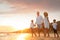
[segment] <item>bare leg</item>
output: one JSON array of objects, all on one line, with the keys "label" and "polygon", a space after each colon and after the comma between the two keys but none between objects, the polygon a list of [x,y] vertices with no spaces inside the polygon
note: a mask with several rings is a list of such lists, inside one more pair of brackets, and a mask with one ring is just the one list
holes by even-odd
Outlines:
[{"label": "bare leg", "polygon": [[50,37],[49,32],[48,33],[48,37]]},{"label": "bare leg", "polygon": [[47,31],[45,28],[44,33],[44,37],[46,37]]},{"label": "bare leg", "polygon": [[44,29],[44,37],[46,37],[46,31]]},{"label": "bare leg", "polygon": [[32,36],[33,38],[33,34],[32,32]]},{"label": "bare leg", "polygon": [[49,37],[50,37],[49,33],[49,29],[47,29],[48,38]]},{"label": "bare leg", "polygon": [[31,29],[32,33],[32,38],[33,36],[33,32],[34,34],[33,29]]},{"label": "bare leg", "polygon": [[57,32],[57,37],[59,37],[58,33]]},{"label": "bare leg", "polygon": [[38,27],[38,35],[40,38],[40,29]]},{"label": "bare leg", "polygon": [[40,31],[38,34],[39,38],[40,36]]},{"label": "bare leg", "polygon": [[54,32],[54,37],[56,37],[55,33]]},{"label": "bare leg", "polygon": [[37,36],[35,32],[34,34],[36,36]]},{"label": "bare leg", "polygon": [[46,33],[44,33],[44,37],[46,37]]}]

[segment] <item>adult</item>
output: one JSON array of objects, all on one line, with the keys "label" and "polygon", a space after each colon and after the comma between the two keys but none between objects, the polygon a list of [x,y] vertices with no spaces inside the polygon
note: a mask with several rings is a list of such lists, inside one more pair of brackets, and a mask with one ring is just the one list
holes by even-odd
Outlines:
[{"label": "adult", "polygon": [[49,22],[48,13],[46,12],[44,12],[44,26],[45,30],[44,28],[45,34],[45,38],[47,33],[49,38],[49,30],[50,26],[49,28]]},{"label": "adult", "polygon": [[38,30],[38,33],[40,37],[40,33],[42,28],[43,21],[43,17],[40,15],[39,10],[37,13],[36,22]]}]

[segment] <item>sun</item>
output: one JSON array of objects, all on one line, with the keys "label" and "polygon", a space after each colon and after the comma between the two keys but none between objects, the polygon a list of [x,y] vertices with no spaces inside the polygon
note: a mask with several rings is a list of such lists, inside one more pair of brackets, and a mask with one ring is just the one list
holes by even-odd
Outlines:
[{"label": "sun", "polygon": [[[14,28],[16,29],[14,30],[22,30],[28,28],[30,28],[30,23],[31,17],[28,16],[24,14],[23,15],[21,14],[1,14],[4,15],[0,17],[0,25],[4,25],[7,26],[5,25],[12,26]],[[3,19],[4,19],[4,20],[3,21]]]}]

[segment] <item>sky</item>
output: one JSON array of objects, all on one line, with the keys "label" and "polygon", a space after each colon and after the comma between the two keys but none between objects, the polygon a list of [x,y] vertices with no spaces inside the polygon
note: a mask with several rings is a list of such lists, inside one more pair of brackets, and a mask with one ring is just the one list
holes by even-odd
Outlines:
[{"label": "sky", "polygon": [[60,10],[59,6],[60,8],[60,0],[0,0],[0,9],[2,9],[1,12],[3,13],[8,12],[6,13],[10,12],[8,13],[12,12],[10,13],[17,13],[15,12],[21,13],[21,12],[23,13],[26,12],[24,13],[28,12],[26,13],[32,12],[37,10],[42,11],[40,10],[44,11],[42,10],[46,11],[44,10],[51,12],[59,12]]},{"label": "sky", "polygon": [[[9,25],[15,27],[17,29],[21,29],[20,25],[21,27],[22,25],[22,29],[28,27],[30,23],[30,21],[32,18],[35,22],[36,15],[36,13],[38,10],[43,17],[44,10],[45,11],[47,11],[49,15],[49,19],[51,23],[53,19],[57,19],[57,21],[60,21],[60,0],[0,0],[0,25]],[[25,27],[24,28],[24,26],[25,26]]]}]

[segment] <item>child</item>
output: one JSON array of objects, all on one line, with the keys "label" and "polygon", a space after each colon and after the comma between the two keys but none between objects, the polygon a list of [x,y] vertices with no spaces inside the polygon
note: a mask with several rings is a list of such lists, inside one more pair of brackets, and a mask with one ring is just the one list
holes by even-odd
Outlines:
[{"label": "child", "polygon": [[[58,33],[57,33],[57,23],[56,23],[56,19],[53,20],[53,24],[52,25],[53,25],[54,37],[56,37],[56,35],[57,35],[57,37],[59,37]],[[55,34],[57,34],[55,35]]]},{"label": "child", "polygon": [[49,38],[49,24],[48,13],[46,12],[44,12],[44,26],[45,36],[44,34],[45,38],[47,33]]},{"label": "child", "polygon": [[35,32],[34,31],[34,29],[35,25],[33,20],[31,20],[30,29],[31,27],[32,36],[32,38],[34,33],[35,35],[36,36]]}]

